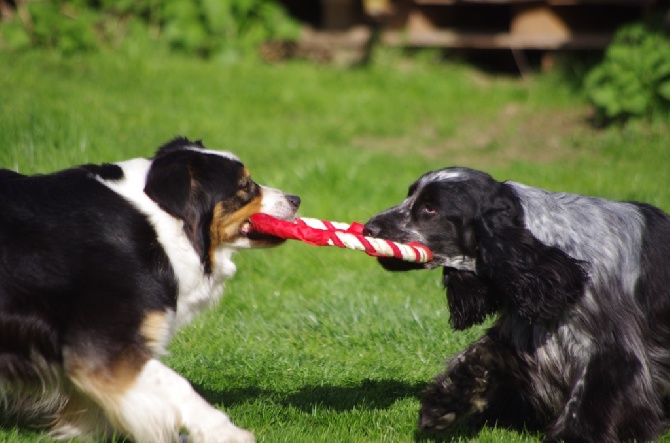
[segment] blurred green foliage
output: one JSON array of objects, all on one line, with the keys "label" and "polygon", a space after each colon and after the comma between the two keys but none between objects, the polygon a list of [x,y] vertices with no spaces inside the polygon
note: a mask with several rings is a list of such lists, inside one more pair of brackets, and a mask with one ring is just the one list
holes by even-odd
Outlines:
[{"label": "blurred green foliage", "polygon": [[584,85],[586,95],[595,108],[597,120],[601,123],[607,123],[667,113],[670,111],[670,40],[662,31],[648,25],[636,23],[622,27],[616,34],[605,54],[603,61],[592,69],[585,78]]},{"label": "blurred green foliage", "polygon": [[67,54],[96,50],[105,47],[117,48],[122,47],[150,46],[188,53],[206,57],[239,57],[255,53],[255,48],[264,41],[274,39],[296,39],[300,28],[285,12],[280,4],[272,0],[76,0],[46,0],[24,1],[18,0],[11,14],[5,14],[0,23],[0,49],[22,50],[34,47],[55,49]]}]

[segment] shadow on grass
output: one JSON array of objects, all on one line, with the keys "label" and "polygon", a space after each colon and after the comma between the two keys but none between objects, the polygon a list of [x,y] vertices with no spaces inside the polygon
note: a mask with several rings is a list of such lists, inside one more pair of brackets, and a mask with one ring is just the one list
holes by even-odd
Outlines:
[{"label": "shadow on grass", "polygon": [[[249,386],[221,391],[210,390],[196,384],[194,388],[209,401],[226,407],[259,401],[272,401],[283,406],[296,408],[306,413],[312,413],[316,407],[339,412],[351,411],[356,409],[377,410],[390,408],[396,401],[407,398],[419,398],[426,385],[424,382],[411,383],[394,380],[375,380],[365,379],[358,383],[343,386],[313,385],[304,386],[296,391],[288,393],[254,387]],[[414,440],[418,442],[449,442],[463,438],[469,439],[475,437],[479,430],[468,426],[456,426],[451,429],[439,432],[426,432],[418,430],[414,433]]]},{"label": "shadow on grass", "polygon": [[286,396],[282,403],[288,406],[292,406],[306,412],[311,412],[315,405],[336,411],[345,411],[355,409],[387,409],[398,400],[405,398],[418,398],[425,387],[425,383],[410,383],[393,380],[372,380],[366,379],[358,384],[345,386],[305,386],[297,391]]},{"label": "shadow on grass", "polygon": [[386,409],[399,399],[408,398],[418,398],[425,386],[423,382],[409,383],[393,380],[372,380],[366,379],[357,384],[343,386],[315,385],[306,385],[295,391],[287,393],[250,386],[222,391],[211,390],[197,384],[193,384],[194,388],[210,402],[221,404],[227,407],[266,399],[270,399],[285,406],[291,406],[305,412],[312,412],[316,406],[337,411],[345,411],[355,409]]},{"label": "shadow on grass", "polygon": [[236,388],[223,391],[207,389],[196,383],[192,383],[193,388],[209,402],[215,404],[219,404],[225,407],[229,407],[248,403],[269,398],[277,398],[278,392],[255,387],[248,387]]}]

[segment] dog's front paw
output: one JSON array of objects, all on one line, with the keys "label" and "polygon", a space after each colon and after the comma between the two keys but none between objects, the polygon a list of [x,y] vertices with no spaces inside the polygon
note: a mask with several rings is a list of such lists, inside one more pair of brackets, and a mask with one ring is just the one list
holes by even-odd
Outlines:
[{"label": "dog's front paw", "polygon": [[440,430],[444,429],[476,412],[480,412],[486,409],[487,405],[485,394],[486,382],[485,371],[481,368],[469,368],[467,372],[451,371],[437,377],[434,383],[425,390],[421,399],[421,408],[419,416],[419,428],[423,430]]},{"label": "dog's front paw", "polygon": [[217,443],[255,443],[255,439],[254,435],[250,432],[246,430],[233,426],[234,430],[230,431],[231,430],[226,431],[228,434],[224,436],[220,439],[215,438],[213,441]]},{"label": "dog's front paw", "polygon": [[438,431],[446,429],[454,423],[456,419],[456,414],[453,412],[448,412],[444,410],[422,407],[419,414],[419,429],[426,431]]},{"label": "dog's front paw", "polygon": [[453,401],[451,393],[451,386],[443,382],[439,382],[428,387],[422,396],[421,403],[421,408],[419,414],[419,421],[418,425],[421,430],[432,431],[437,431],[445,429],[453,424],[459,417],[459,403]]},{"label": "dog's front paw", "polygon": [[186,435],[185,441],[189,443],[255,443],[255,436],[250,432],[230,424],[227,426],[218,428],[218,429],[212,426],[206,429],[202,428],[194,431],[189,431],[188,437]]},{"label": "dog's front paw", "polygon": [[209,417],[196,425],[192,425],[187,429],[188,433],[186,440],[189,443],[255,443],[254,435],[250,432],[234,425],[225,414],[215,411],[217,414]]}]

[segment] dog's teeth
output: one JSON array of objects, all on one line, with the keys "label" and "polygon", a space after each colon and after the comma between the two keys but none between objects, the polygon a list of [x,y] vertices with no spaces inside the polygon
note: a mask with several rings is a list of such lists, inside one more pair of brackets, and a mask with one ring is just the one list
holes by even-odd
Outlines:
[{"label": "dog's teeth", "polygon": [[240,232],[244,234],[251,232],[252,228],[251,223],[247,221],[242,224],[240,228]]}]

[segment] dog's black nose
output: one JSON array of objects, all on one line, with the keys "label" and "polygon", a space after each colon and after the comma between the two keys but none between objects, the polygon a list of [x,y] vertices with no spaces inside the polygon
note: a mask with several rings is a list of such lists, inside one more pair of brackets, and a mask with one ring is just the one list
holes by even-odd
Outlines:
[{"label": "dog's black nose", "polygon": [[364,226],[362,233],[365,236],[374,237],[378,237],[381,232],[382,228],[377,224],[373,221],[368,221]]},{"label": "dog's black nose", "polygon": [[300,205],[301,204],[301,200],[299,196],[287,194],[286,197],[286,198],[290,205],[297,209]]}]

